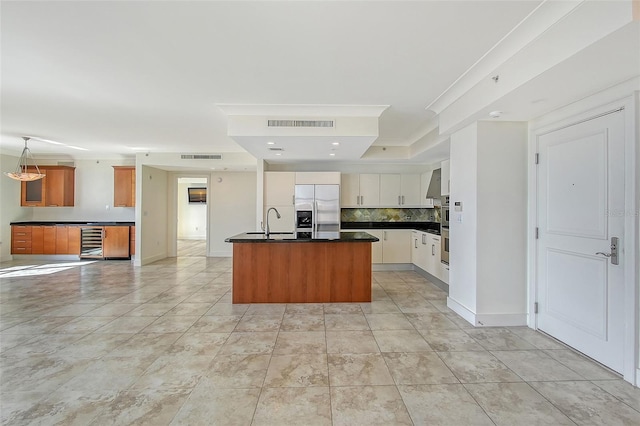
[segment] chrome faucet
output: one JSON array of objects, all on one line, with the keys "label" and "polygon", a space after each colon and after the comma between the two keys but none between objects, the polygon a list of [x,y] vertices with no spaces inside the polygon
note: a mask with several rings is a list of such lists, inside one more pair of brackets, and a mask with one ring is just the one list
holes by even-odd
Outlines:
[{"label": "chrome faucet", "polygon": [[269,213],[273,210],[275,211],[277,219],[280,219],[281,217],[280,213],[278,211],[275,207],[272,207],[268,209],[266,217],[266,223],[265,236],[267,236],[267,238],[270,234],[269,217]]}]

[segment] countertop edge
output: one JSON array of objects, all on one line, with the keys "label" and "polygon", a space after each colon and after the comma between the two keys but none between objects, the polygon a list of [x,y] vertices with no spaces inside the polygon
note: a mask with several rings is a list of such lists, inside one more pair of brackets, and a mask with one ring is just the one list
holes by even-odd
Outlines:
[{"label": "countertop edge", "polygon": [[87,226],[135,226],[135,222],[129,221],[62,221],[17,221],[13,222],[10,222],[10,226],[17,225],[44,226],[64,226],[68,225]]}]

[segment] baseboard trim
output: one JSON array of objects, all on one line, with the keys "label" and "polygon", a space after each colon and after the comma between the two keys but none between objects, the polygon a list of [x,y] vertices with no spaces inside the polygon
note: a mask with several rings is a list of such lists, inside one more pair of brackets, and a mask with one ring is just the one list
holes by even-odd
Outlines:
[{"label": "baseboard trim", "polygon": [[409,271],[413,270],[413,265],[404,263],[372,263],[372,271],[378,272],[393,271]]},{"label": "baseboard trim", "polygon": [[413,265],[413,269],[414,271],[428,280],[433,284],[447,293],[448,296],[449,292],[449,285],[443,281],[417,266]]},{"label": "baseboard trim", "polygon": [[477,314],[473,312],[468,308],[450,297],[447,297],[447,306],[474,326],[479,327],[519,326],[527,326],[527,319],[528,317],[526,313],[516,314]]},{"label": "baseboard trim", "polygon": [[40,260],[49,261],[68,261],[91,260],[102,260],[100,259],[85,259],[81,258],[77,255],[40,255],[26,254],[24,255],[13,255],[13,260],[35,260],[42,261]]},{"label": "baseboard trim", "polygon": [[508,326],[527,326],[527,316],[526,312],[521,314],[482,314],[476,315],[476,326],[483,327]]},{"label": "baseboard trim", "polygon": [[474,313],[466,307],[450,297],[447,297],[447,307],[451,309],[459,315],[464,319],[471,324],[475,326],[476,318]]},{"label": "baseboard trim", "polygon": [[167,254],[159,254],[157,255],[140,259],[140,264],[138,264],[138,260],[136,259],[134,263],[135,266],[143,266],[163,259],[167,258]]}]

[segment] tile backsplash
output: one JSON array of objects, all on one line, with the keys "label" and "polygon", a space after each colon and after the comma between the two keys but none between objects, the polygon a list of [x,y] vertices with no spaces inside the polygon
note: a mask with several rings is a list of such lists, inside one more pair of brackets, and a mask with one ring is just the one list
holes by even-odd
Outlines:
[{"label": "tile backsplash", "polygon": [[440,208],[343,208],[341,211],[341,220],[344,222],[440,222]]}]

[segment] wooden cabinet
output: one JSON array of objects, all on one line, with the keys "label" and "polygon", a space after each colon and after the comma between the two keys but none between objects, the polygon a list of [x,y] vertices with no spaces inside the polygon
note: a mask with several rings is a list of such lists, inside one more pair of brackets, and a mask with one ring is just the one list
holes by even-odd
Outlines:
[{"label": "wooden cabinet", "polygon": [[135,207],[136,187],[136,175],[134,166],[113,166],[114,170],[114,207]]},{"label": "wooden cabinet", "polygon": [[81,235],[80,226],[67,226],[68,238],[68,247],[67,254],[75,255],[79,255],[80,253],[81,239]]},{"label": "wooden cabinet", "polygon": [[[52,255],[81,255],[81,225],[12,225],[11,254]],[[108,226],[103,233],[105,237],[105,257],[129,257],[131,247],[135,247],[135,227],[123,226]],[[103,230],[102,226],[97,229]],[[133,229],[132,233],[129,228]]]},{"label": "wooden cabinet", "polygon": [[68,226],[56,226],[55,250],[55,254],[68,254]]},{"label": "wooden cabinet", "polygon": [[130,250],[130,255],[134,255],[135,253],[136,237],[135,232],[136,228],[135,226],[131,226],[130,229],[130,247],[129,252]]},{"label": "wooden cabinet", "polygon": [[31,254],[44,254],[44,227],[39,225],[32,226],[31,241],[31,247],[32,249]]},{"label": "wooden cabinet", "polygon": [[32,227],[24,225],[13,225],[12,228],[11,251],[12,254],[31,254],[32,248]]},{"label": "wooden cabinet", "polygon": [[380,174],[343,174],[341,177],[341,207],[378,207],[380,204]]},{"label": "wooden cabinet", "polygon": [[450,195],[450,160],[446,160],[441,162],[441,196]]},{"label": "wooden cabinet", "polygon": [[75,168],[67,166],[43,166],[39,169],[46,175],[42,179],[35,181],[21,183],[21,206],[34,207],[53,207],[74,206],[75,176]]},{"label": "wooden cabinet", "polygon": [[106,258],[126,258],[130,256],[129,247],[130,249],[130,233],[129,226],[105,226],[103,229],[103,256]]},{"label": "wooden cabinet", "polygon": [[57,232],[56,226],[43,226],[43,250],[42,254],[56,254],[56,236]]}]

